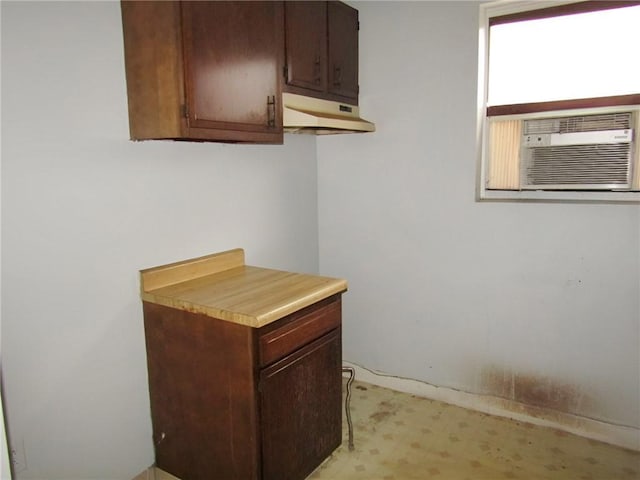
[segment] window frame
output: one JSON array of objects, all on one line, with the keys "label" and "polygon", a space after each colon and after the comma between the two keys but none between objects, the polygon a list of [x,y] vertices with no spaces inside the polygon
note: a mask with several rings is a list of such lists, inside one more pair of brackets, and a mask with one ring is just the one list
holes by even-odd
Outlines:
[{"label": "window frame", "polygon": [[[640,110],[640,91],[636,94],[583,99],[576,99],[508,105],[487,106],[488,82],[489,26],[513,21],[545,18],[636,5],[640,4],[638,1],[598,0],[591,1],[561,0],[540,1],[530,0],[517,1],[500,0],[480,5],[478,53],[478,100],[477,137],[478,155],[476,200],[517,201],[588,202],[640,203],[640,191],[578,191],[524,190],[489,190],[486,186],[488,166],[489,125],[489,117],[499,117],[503,119],[518,119],[548,115],[551,111],[554,115],[576,115],[633,109]],[[640,143],[640,129],[636,125],[635,138],[636,144]]]}]

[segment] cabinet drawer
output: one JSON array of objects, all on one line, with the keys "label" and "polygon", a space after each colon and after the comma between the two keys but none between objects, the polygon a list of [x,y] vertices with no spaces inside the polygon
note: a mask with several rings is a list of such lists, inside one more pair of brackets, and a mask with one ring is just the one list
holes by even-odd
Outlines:
[{"label": "cabinet drawer", "polygon": [[279,359],[323,335],[331,330],[340,326],[341,322],[341,301],[339,297],[328,303],[322,302],[317,306],[313,306],[308,310],[304,310],[298,314],[294,314],[290,320],[285,319],[283,324],[261,334],[259,338],[259,358],[261,367]]}]

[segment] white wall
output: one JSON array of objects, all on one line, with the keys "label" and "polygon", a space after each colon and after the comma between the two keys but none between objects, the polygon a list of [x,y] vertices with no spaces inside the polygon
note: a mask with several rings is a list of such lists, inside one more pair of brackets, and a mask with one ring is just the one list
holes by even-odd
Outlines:
[{"label": "white wall", "polygon": [[129,143],[119,7],[118,2],[2,2],[2,361],[5,409],[12,441],[25,449],[26,468],[18,479],[129,479],[153,462],[143,335],[137,273],[139,269],[238,246],[246,248],[248,263],[314,273],[318,267],[318,220],[316,192],[320,199],[320,249],[322,273],[345,276],[351,286],[345,297],[344,358],[371,368],[447,386],[479,392],[494,392],[497,378],[512,379],[527,375],[548,382],[541,391],[553,393],[555,386],[574,386],[574,411],[633,426],[639,426],[640,210],[639,206],[475,203],[476,4],[399,3],[360,3],[362,113],[377,122],[378,133],[318,139],[320,161],[317,175],[314,137],[286,136],[286,146],[243,146],[162,142]]},{"label": "white wall", "polygon": [[285,146],[247,146],[198,143],[129,142],[120,7],[118,2],[2,2],[2,349],[5,405],[11,442],[25,450],[27,469],[18,474],[18,479],[130,479],[153,463],[142,317],[137,270],[235,247],[245,247],[247,263],[304,272],[318,271],[316,142],[313,137],[287,136]]},{"label": "white wall", "polygon": [[640,427],[640,209],[639,205],[524,203],[481,203],[475,202],[478,4],[473,2],[352,2],[360,10],[360,46],[361,114],[377,123],[377,133],[365,135],[318,138],[320,272],[347,277],[351,289],[344,298],[344,359],[372,369],[465,391],[495,395],[636,428]]}]

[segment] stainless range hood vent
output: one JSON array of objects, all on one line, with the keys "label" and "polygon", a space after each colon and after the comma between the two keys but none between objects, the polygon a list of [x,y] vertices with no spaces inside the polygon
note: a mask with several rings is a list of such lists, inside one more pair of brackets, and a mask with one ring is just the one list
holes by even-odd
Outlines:
[{"label": "stainless range hood vent", "polygon": [[287,93],[283,93],[283,121],[285,133],[307,133],[319,135],[325,134],[358,133],[371,132],[375,131],[375,124],[360,118],[358,106]]}]

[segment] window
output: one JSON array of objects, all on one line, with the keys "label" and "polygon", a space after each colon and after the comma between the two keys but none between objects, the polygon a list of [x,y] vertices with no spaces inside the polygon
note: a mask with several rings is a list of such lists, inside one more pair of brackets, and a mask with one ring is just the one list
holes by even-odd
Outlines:
[{"label": "window", "polygon": [[480,103],[479,123],[481,127],[480,198],[622,200],[640,201],[640,142],[637,137],[640,124],[640,64],[637,60],[637,27],[640,23],[640,1],[589,1],[585,2],[496,2],[481,5],[480,48]]}]

